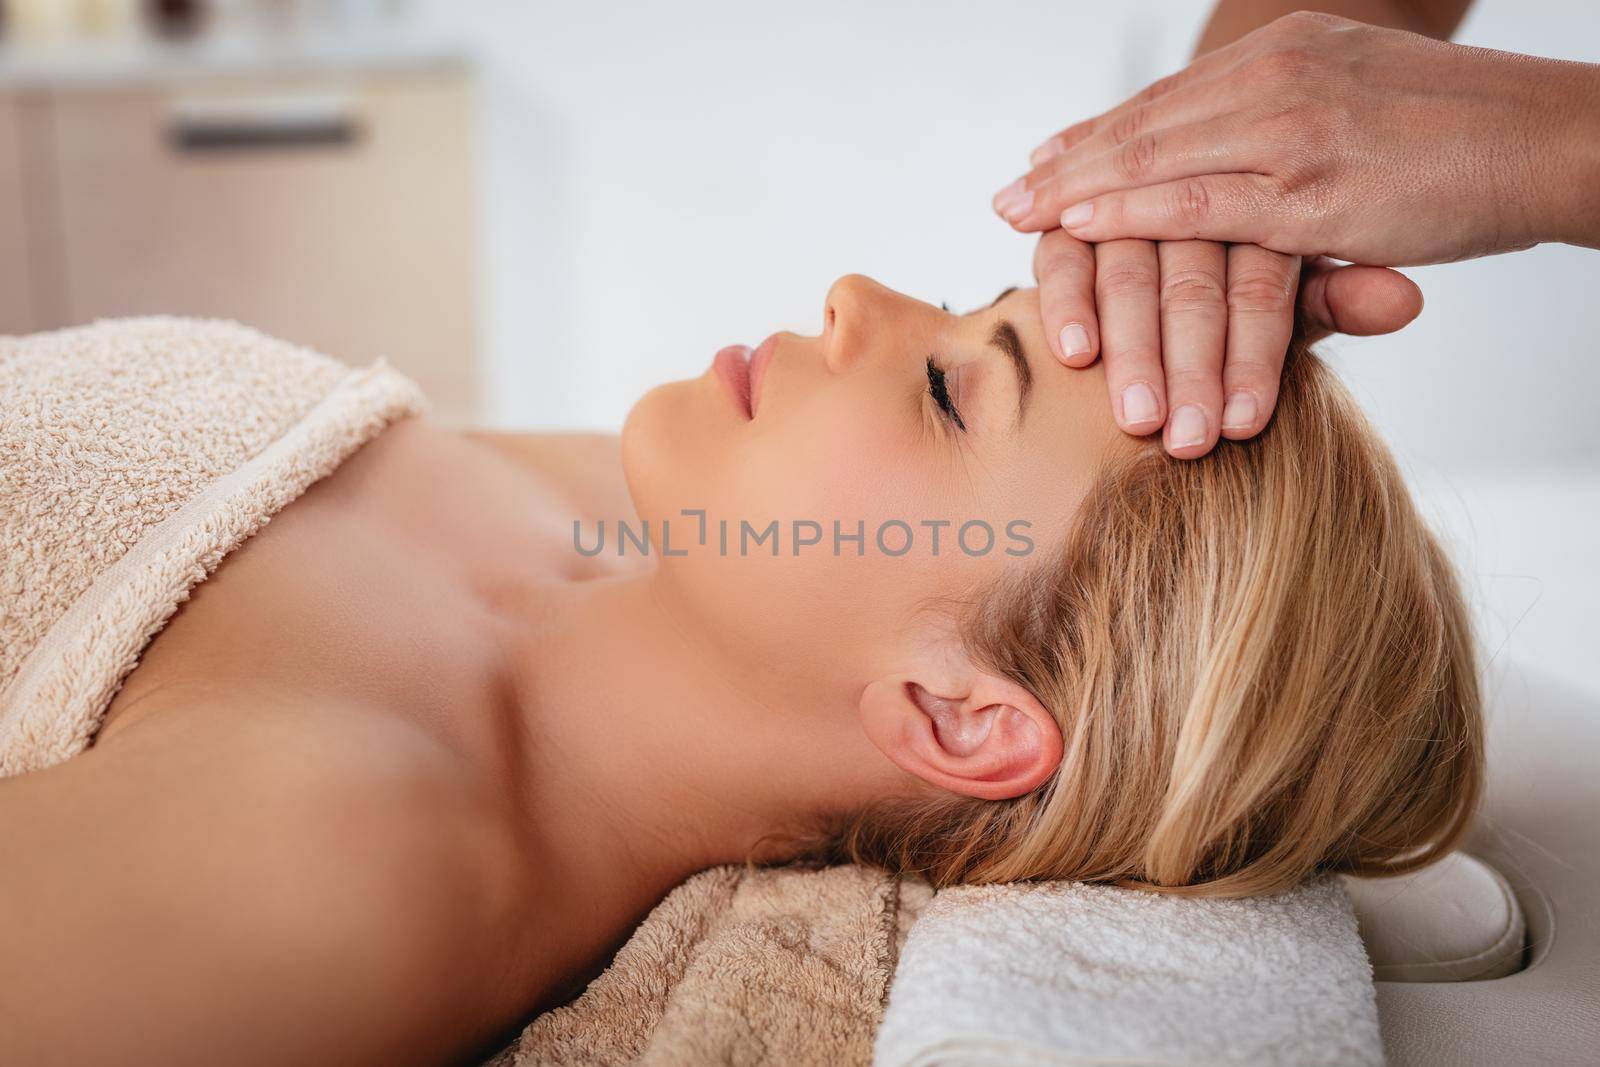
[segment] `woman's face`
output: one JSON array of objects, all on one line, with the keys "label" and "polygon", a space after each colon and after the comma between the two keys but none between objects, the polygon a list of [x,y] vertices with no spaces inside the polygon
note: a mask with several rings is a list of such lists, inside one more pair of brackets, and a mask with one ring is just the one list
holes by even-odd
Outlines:
[{"label": "woman's face", "polygon": [[[1133,447],[1112,420],[1101,364],[1078,370],[1058,364],[1044,342],[1036,290],[1010,290],[989,307],[962,316],[904,296],[861,275],[838,279],[826,296],[821,335],[775,334],[746,363],[747,349],[722,350],[702,377],[657,387],[634,406],[623,431],[623,456],[630,492],[648,531],[670,608],[764,678],[838,687],[840,697],[894,665],[925,606],[981,592],[1008,571],[1036,564],[1059,545],[1079,502],[1110,449]],[[608,528],[607,553],[619,550]]]}]

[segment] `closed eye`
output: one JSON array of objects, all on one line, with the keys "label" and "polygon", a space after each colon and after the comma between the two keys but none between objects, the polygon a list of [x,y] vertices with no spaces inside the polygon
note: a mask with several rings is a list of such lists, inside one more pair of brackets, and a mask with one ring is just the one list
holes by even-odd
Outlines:
[{"label": "closed eye", "polygon": [[926,361],[926,368],[929,385],[928,391],[947,419],[953,423],[958,430],[965,432],[967,427],[949,393],[946,373],[933,357],[929,356]]}]

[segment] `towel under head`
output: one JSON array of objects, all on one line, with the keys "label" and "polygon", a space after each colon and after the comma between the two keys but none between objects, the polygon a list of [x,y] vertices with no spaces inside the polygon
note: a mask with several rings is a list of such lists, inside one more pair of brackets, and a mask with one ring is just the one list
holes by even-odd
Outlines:
[{"label": "towel under head", "polygon": [[1383,1061],[1371,971],[1348,897],[1338,879],[1327,876],[1280,894],[1237,900],[1206,899],[1066,882],[952,887],[935,895],[909,933],[873,1053],[875,1067],[1082,1067],[1089,1064],[1140,1067],[1192,1064],[1377,1065]]},{"label": "towel under head", "polygon": [[535,1018],[518,1039],[485,1067],[622,1067],[698,1067],[705,1064],[781,1064],[787,1067],[866,1067],[899,950],[919,909],[933,893],[929,885],[853,864],[822,869],[715,867],[691,877],[656,906],[602,974],[573,1002]]}]

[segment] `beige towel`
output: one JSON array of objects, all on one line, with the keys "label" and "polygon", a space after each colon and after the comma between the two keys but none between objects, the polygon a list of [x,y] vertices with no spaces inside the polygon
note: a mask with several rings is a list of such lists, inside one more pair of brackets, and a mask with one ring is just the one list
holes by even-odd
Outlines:
[{"label": "beige towel", "polygon": [[779,1064],[796,1067],[867,1067],[900,949],[916,916],[934,893],[925,881],[893,877],[861,866],[747,869],[727,865],[702,872],[676,888],[648,916],[605,971],[572,1003],[537,1017],[514,1044],[490,1061],[489,1067],[543,1067],[547,1065],[685,1067],[718,1064]]},{"label": "beige towel", "polygon": [[229,321],[153,317],[98,322],[90,326],[22,337],[0,337],[0,778],[64,761],[88,745],[110,701],[146,646],[187,596],[241,542],[395,418],[427,409],[420,389],[381,360],[360,370]]}]

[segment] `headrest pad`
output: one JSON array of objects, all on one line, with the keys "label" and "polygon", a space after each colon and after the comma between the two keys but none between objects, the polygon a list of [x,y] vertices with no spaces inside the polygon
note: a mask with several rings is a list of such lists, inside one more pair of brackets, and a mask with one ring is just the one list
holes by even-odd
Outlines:
[{"label": "headrest pad", "polygon": [[1498,978],[1522,969],[1526,937],[1524,915],[1509,885],[1501,874],[1476,858],[1457,852],[1413,874],[1391,878],[1367,879],[1346,876],[1343,881],[1351,899],[1376,980],[1400,982],[1448,982]]}]

